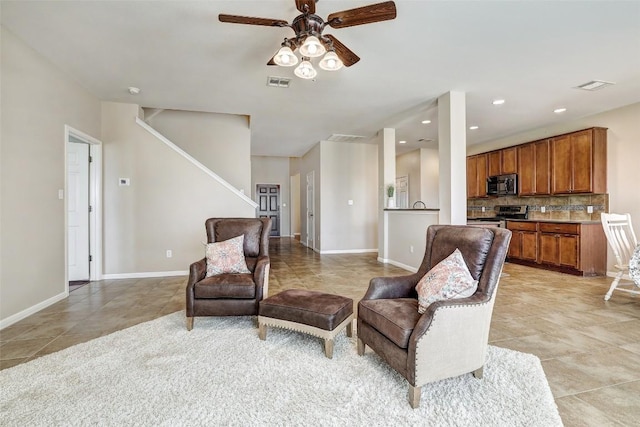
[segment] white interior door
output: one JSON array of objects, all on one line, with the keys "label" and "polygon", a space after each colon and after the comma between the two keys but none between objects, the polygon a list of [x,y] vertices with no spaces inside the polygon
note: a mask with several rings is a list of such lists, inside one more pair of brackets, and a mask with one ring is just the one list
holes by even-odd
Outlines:
[{"label": "white interior door", "polygon": [[312,171],[307,174],[307,204],[306,227],[307,234],[306,239],[306,246],[311,248],[315,248],[314,244],[315,228],[314,198],[314,171]]},{"label": "white interior door", "polygon": [[89,265],[89,159],[89,144],[83,143],[67,142],[67,177],[68,243],[68,269],[69,281],[89,280],[90,276]]}]

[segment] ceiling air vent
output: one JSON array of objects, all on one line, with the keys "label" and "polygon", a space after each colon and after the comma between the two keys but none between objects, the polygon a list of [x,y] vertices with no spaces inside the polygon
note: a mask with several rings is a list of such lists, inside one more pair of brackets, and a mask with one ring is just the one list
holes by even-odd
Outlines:
[{"label": "ceiling air vent", "polygon": [[340,142],[356,142],[366,137],[363,136],[353,135],[337,134],[332,134],[327,140],[327,141]]},{"label": "ceiling air vent", "polygon": [[267,86],[275,87],[288,88],[290,84],[291,79],[283,77],[271,76],[269,76],[267,80]]},{"label": "ceiling air vent", "polygon": [[601,89],[608,86],[614,85],[615,83],[603,81],[595,80],[588,82],[578,86],[575,88],[589,91],[593,91]]}]

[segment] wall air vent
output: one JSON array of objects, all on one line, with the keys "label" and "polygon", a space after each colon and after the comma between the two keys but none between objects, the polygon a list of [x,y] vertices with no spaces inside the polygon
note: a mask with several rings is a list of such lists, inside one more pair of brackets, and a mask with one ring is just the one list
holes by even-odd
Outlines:
[{"label": "wall air vent", "polygon": [[417,140],[419,141],[417,142],[433,142],[436,140],[432,139],[425,138],[421,138]]},{"label": "wall air vent", "polygon": [[327,141],[340,142],[355,142],[361,140],[365,138],[364,136],[353,135],[337,134],[332,134],[327,140]]},{"label": "wall air vent", "polygon": [[614,85],[616,83],[610,82],[596,80],[594,80],[580,85],[575,88],[589,91],[593,91],[601,89],[608,86]]},{"label": "wall air vent", "polygon": [[288,88],[290,84],[291,79],[283,77],[271,76],[269,76],[267,80],[267,86],[275,87]]}]

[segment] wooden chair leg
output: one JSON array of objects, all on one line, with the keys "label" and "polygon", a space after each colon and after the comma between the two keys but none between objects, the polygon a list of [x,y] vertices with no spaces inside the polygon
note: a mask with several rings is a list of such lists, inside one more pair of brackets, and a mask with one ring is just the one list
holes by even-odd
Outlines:
[{"label": "wooden chair leg", "polygon": [[483,377],[483,367],[481,367],[473,371],[473,376],[478,379],[482,379]]},{"label": "wooden chair leg", "polygon": [[415,409],[419,408],[420,404],[421,394],[421,387],[417,387],[415,386],[409,385],[409,396],[408,394],[410,406],[414,409]]},{"label": "wooden chair leg", "polygon": [[334,346],[334,340],[332,339],[324,339],[325,356],[328,358],[332,359]]},{"label": "wooden chair leg", "polygon": [[346,333],[347,337],[352,337],[353,335],[353,321],[352,321],[348,323],[346,329]]},{"label": "wooden chair leg", "polygon": [[266,340],[267,331],[267,327],[265,324],[259,323],[258,324],[259,334],[259,338],[262,340]]},{"label": "wooden chair leg", "polygon": [[366,346],[363,341],[359,338],[357,340],[357,351],[358,355],[363,356],[365,352]]},{"label": "wooden chair leg", "polygon": [[615,277],[607,293],[604,298],[605,301],[608,301],[611,297],[614,290],[615,290],[619,283],[622,277],[623,273],[621,270]]},{"label": "wooden chair leg", "polygon": [[194,317],[187,317],[186,320],[186,326],[188,331],[191,331],[193,328],[194,321]]}]

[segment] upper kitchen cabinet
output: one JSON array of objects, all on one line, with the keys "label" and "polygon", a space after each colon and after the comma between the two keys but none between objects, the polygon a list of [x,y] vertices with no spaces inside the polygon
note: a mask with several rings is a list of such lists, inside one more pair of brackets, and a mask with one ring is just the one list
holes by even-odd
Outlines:
[{"label": "upper kitchen cabinet", "polygon": [[517,152],[516,147],[512,147],[503,149],[487,153],[488,171],[488,176],[492,176],[508,174],[517,173]]},{"label": "upper kitchen cabinet", "polygon": [[551,139],[551,194],[592,193],[606,193],[606,128],[592,128],[581,131],[555,137]]},{"label": "upper kitchen cabinet", "polygon": [[487,165],[487,154],[480,154],[467,157],[467,197],[472,198],[487,197],[486,188],[487,174],[488,170]]},{"label": "upper kitchen cabinet", "polygon": [[546,195],[550,194],[550,140],[548,139],[517,146],[517,157],[519,188],[519,195],[523,196],[540,195]]}]

